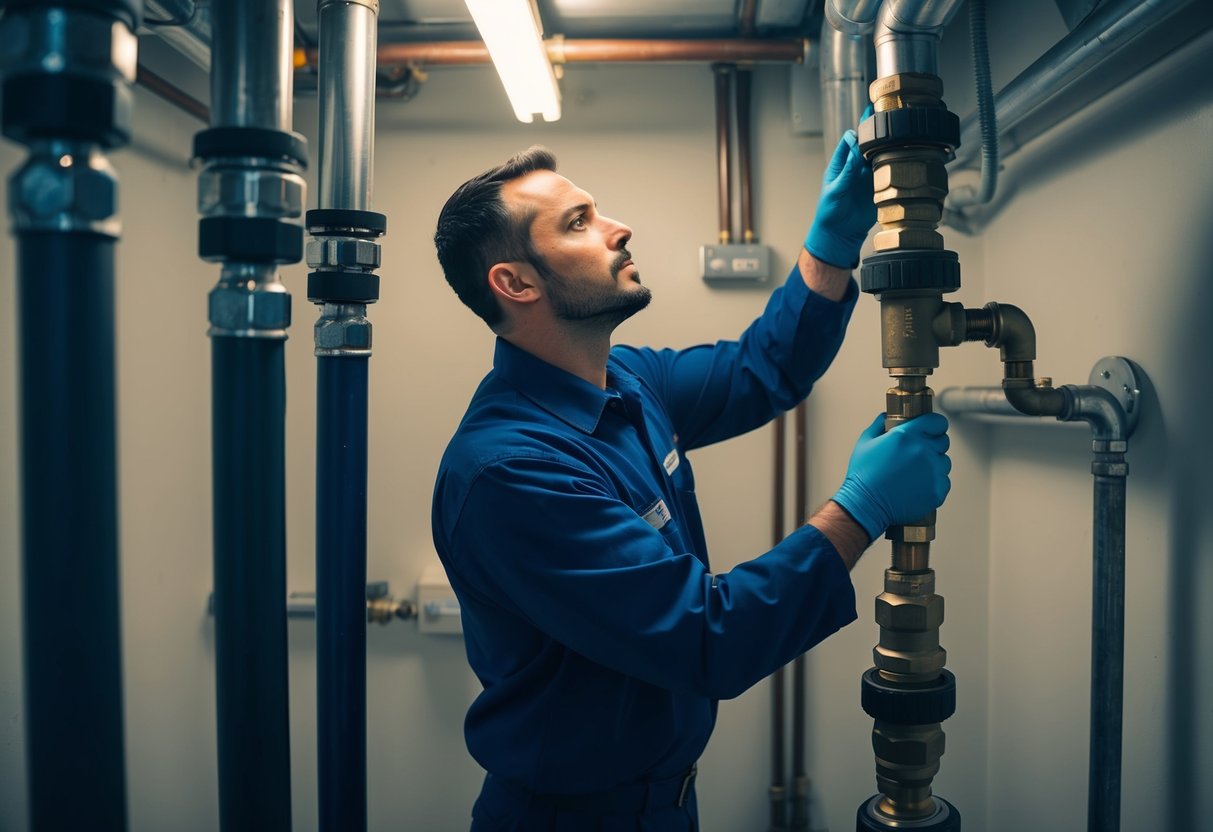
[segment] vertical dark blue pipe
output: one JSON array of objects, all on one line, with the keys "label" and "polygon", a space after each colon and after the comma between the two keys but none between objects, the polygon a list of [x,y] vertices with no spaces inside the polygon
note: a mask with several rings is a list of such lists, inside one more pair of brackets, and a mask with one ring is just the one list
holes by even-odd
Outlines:
[{"label": "vertical dark blue pipe", "polygon": [[91,233],[22,231],[18,235],[18,308],[21,392],[23,523],[22,591],[30,827],[35,830],[125,830],[126,802],[124,769],[115,433],[113,292],[115,239]]},{"label": "vertical dark blue pipe", "polygon": [[1125,476],[1105,476],[1096,474],[1094,489],[1093,549],[1094,553],[1092,659],[1088,827],[1093,832],[1118,832],[1120,826],[1124,650],[1125,535],[1126,481]]},{"label": "vertical dark blue pipe", "polygon": [[285,554],[284,457],[285,388],[284,341],[277,338],[212,337],[212,374],[214,579],[220,814],[223,832],[290,830],[290,796]]},{"label": "vertical dark blue pipe", "polygon": [[367,412],[369,356],[322,356],[318,357],[317,430],[317,606],[319,827],[322,832],[356,832],[367,829],[366,785],[366,640]]}]

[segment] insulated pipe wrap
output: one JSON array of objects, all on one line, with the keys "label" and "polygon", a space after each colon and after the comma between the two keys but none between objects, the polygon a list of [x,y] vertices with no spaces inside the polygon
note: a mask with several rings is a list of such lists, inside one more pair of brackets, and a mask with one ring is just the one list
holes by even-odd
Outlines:
[{"label": "insulated pipe wrap", "polygon": [[125,830],[126,822],[116,480],[114,362],[114,240],[94,233],[24,232],[18,236],[18,308],[21,380],[22,590],[25,714],[30,829]]}]

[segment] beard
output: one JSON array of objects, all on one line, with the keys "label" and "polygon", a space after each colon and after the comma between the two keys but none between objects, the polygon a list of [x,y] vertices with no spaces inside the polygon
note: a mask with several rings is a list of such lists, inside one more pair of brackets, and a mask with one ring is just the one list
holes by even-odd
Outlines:
[{"label": "beard", "polygon": [[639,284],[639,273],[636,274],[637,287],[625,289],[619,282],[619,273],[632,255],[624,248],[610,266],[611,282],[610,286],[595,282],[587,276],[567,276],[554,271],[542,257],[534,257],[531,262],[547,285],[549,301],[557,317],[568,322],[613,330],[618,325],[648,305],[651,300],[651,290]]}]

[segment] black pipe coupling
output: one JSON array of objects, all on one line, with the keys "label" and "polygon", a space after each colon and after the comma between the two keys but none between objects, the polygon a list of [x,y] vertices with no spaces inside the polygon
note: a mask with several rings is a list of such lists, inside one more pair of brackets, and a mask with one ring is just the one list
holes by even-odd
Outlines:
[{"label": "black pipe coupling", "polygon": [[380,281],[374,270],[380,267],[380,245],[375,241],[387,231],[387,216],[377,212],[341,209],[316,209],[306,213],[307,230],[314,238],[307,243],[306,258],[308,265],[314,269],[308,276],[308,300],[318,304],[368,304],[378,301]]},{"label": "black pipe coupling", "polygon": [[142,4],[137,0],[61,0],[52,4],[30,0],[0,0],[0,72],[3,76],[1,117],[4,136],[25,145],[48,140],[84,142],[111,148],[127,144],[131,134],[133,95],[130,88],[135,79],[137,64],[136,29]]},{"label": "black pipe coupling", "polygon": [[884,796],[877,794],[860,806],[857,815],[856,826],[857,832],[895,832],[895,830],[915,830],[915,832],[961,832],[962,826],[960,813],[954,806],[944,799],[933,795],[934,811],[927,817],[910,821],[889,817],[879,810],[879,805]]},{"label": "black pipe coupling", "polygon": [[858,126],[857,135],[861,152],[867,157],[882,150],[914,146],[929,146],[945,148],[949,156],[960,143],[960,129],[958,115],[941,107],[905,107],[876,112]]},{"label": "black pipe coupling", "polygon": [[210,262],[265,264],[285,264],[299,262],[303,252],[303,227],[294,221],[302,213],[305,188],[303,173],[307,165],[306,140],[298,134],[265,128],[247,127],[219,127],[199,132],[194,139],[194,158],[204,166],[199,176],[198,206],[202,217],[199,224],[199,257]]},{"label": "black pipe coupling", "polygon": [[861,288],[864,292],[877,295],[889,291],[925,291],[947,293],[960,289],[960,268],[957,254],[949,250],[923,249],[900,249],[871,255],[864,259],[861,269]]}]

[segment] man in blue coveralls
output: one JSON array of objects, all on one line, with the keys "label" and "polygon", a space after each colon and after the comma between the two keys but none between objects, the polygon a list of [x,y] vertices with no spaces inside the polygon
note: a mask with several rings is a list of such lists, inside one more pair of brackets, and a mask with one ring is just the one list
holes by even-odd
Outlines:
[{"label": "man in blue coveralls", "polygon": [[711,573],[687,452],[761,426],[802,400],[836,355],[858,294],[850,273],[875,218],[870,170],[849,130],[827,168],[817,211],[795,268],[739,339],[677,351],[610,345],[614,328],[651,299],[627,248],[631,229],[599,213],[591,195],[556,173],[554,156],[535,147],[461,185],[441,211],[435,241],[445,276],[461,299],[498,334],[493,369],[479,387],[441,462],[432,506],[435,545],[461,604],[468,658],[483,687],[465,720],[468,749],[488,773],[473,812],[472,831],[521,830],[682,832],[698,829],[693,768],[712,731],[719,699],[735,697],[857,616],[849,571],[865,549],[887,526],[917,519],[942,504],[949,488],[946,419],[932,413],[883,433],[883,413],[860,436],[840,490],[800,528],[771,550],[722,574]]}]

